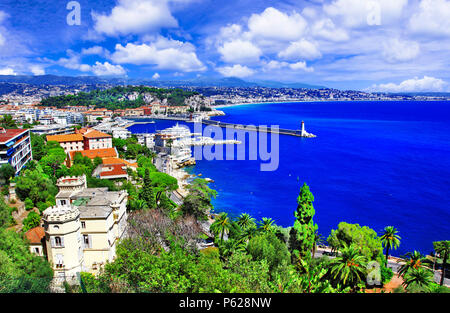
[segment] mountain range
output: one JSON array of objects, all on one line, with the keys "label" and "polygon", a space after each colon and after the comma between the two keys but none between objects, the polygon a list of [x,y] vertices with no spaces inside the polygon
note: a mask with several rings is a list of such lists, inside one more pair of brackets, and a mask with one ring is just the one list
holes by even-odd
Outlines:
[{"label": "mountain range", "polygon": [[34,85],[63,85],[67,86],[86,85],[103,85],[107,84],[114,85],[125,85],[130,84],[135,85],[139,84],[160,87],[239,87],[244,88],[257,87],[280,88],[294,88],[317,89],[326,88],[326,87],[295,82],[286,83],[274,81],[257,81],[251,82],[243,80],[239,78],[232,77],[224,78],[198,78],[186,80],[169,80],[165,81],[161,80],[118,78],[105,78],[94,76],[67,76],[45,75],[36,76],[26,75],[0,75],[0,83],[20,83]]}]

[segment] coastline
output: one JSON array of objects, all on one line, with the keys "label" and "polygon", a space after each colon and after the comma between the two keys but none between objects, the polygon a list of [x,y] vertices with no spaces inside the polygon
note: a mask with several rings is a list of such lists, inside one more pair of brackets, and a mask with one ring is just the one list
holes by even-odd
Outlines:
[{"label": "coastline", "polygon": [[311,103],[320,102],[318,103],[327,102],[407,102],[411,101],[418,102],[422,101],[425,102],[446,101],[450,101],[448,100],[431,99],[425,100],[414,100],[392,99],[387,99],[379,100],[381,99],[373,100],[368,99],[360,100],[347,100],[349,99],[343,100],[336,99],[316,100],[304,100],[300,99],[298,100],[275,101],[263,102],[254,102],[238,103],[232,104],[216,105],[212,105],[211,108],[216,109],[248,105],[271,104],[295,103]]}]

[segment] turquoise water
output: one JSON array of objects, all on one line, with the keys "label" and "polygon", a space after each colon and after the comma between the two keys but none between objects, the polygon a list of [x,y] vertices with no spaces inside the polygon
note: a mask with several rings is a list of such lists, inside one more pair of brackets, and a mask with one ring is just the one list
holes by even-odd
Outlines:
[{"label": "turquoise water", "polygon": [[[259,125],[278,125],[283,128],[299,129],[301,120],[305,121],[307,131],[316,134],[318,138],[302,138],[280,135],[279,140],[279,168],[272,172],[260,172],[261,161],[199,160],[191,171],[214,180],[211,186],[220,193],[214,201],[215,211],[225,211],[234,217],[246,211],[256,218],[271,217],[281,226],[291,226],[295,220],[293,215],[300,186],[306,181],[315,197],[315,221],[319,226],[319,232],[325,236],[341,221],[366,225],[380,233],[385,226],[390,225],[397,227],[402,238],[400,248],[393,254],[400,255],[415,248],[426,254],[432,251],[432,241],[450,239],[450,102],[315,102],[310,103],[257,104],[224,108],[227,115],[216,119],[228,122]],[[135,125],[129,129],[134,132],[152,131],[174,125],[173,121],[161,121],[155,124]],[[238,149],[249,149],[247,142]]]}]

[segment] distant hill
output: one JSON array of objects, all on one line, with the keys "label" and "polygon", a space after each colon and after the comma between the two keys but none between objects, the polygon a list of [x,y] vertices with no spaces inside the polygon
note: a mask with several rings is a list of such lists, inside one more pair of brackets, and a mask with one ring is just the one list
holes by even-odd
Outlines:
[{"label": "distant hill", "polygon": [[78,77],[68,76],[44,75],[39,76],[23,75],[0,75],[0,82],[9,83],[20,83],[34,85],[63,85],[67,86],[86,85],[129,85],[142,85],[160,87],[238,87],[245,88],[258,87],[281,88],[299,88],[316,89],[325,88],[322,86],[316,86],[303,83],[287,83],[272,81],[261,81],[249,82],[236,77],[220,78],[200,78],[185,80],[181,80],[163,81],[147,79],[112,78],[106,78],[94,76],[76,76]]}]

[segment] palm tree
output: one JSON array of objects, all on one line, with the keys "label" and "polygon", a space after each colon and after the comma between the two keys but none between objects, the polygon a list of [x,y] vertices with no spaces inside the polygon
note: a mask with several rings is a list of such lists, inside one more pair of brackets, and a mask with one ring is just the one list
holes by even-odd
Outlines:
[{"label": "palm tree", "polygon": [[442,264],[442,273],[440,283],[441,287],[443,284],[446,272],[446,269],[448,258],[450,254],[450,240],[445,240],[447,241],[441,241],[433,242],[434,249],[436,253],[437,254],[443,259]]},{"label": "palm tree", "polygon": [[262,222],[260,222],[260,229],[265,232],[267,232],[271,231],[274,225],[274,220],[270,218],[263,217],[262,220]]},{"label": "palm tree", "polygon": [[386,261],[385,265],[387,268],[387,264],[389,255],[389,250],[391,249],[395,249],[399,248],[401,236],[397,235],[398,231],[395,227],[391,226],[387,226],[384,228],[383,235],[379,238],[381,238],[382,243],[386,250]]},{"label": "palm tree", "polygon": [[237,221],[237,224],[244,230],[248,230],[246,229],[250,228],[255,225],[255,219],[250,216],[250,215],[246,213],[242,213],[239,217]]},{"label": "palm tree", "polygon": [[219,234],[222,242],[224,234],[229,232],[231,225],[231,224],[230,220],[227,214],[227,213],[222,212],[217,218],[210,227],[211,231],[213,232],[215,236]]},{"label": "palm tree", "polygon": [[427,291],[429,290],[430,286],[434,281],[434,275],[432,271],[428,269],[421,267],[417,268],[410,271],[405,274],[404,279],[403,285],[407,291],[410,286],[415,285]]},{"label": "palm tree", "polygon": [[336,279],[345,286],[351,286],[353,290],[361,282],[365,279],[367,272],[366,270],[367,266],[367,262],[365,257],[359,253],[359,251],[353,246],[349,246],[345,245],[341,250],[341,254],[331,261],[331,274],[334,280]]},{"label": "palm tree", "polygon": [[[403,257],[406,261],[400,268],[398,272],[398,276],[404,277],[408,271],[417,269],[424,265],[422,265],[422,262],[426,260],[425,259],[423,255],[418,251],[414,250],[414,252],[410,252],[406,253]],[[398,261],[396,262],[400,262],[402,261]]]}]

